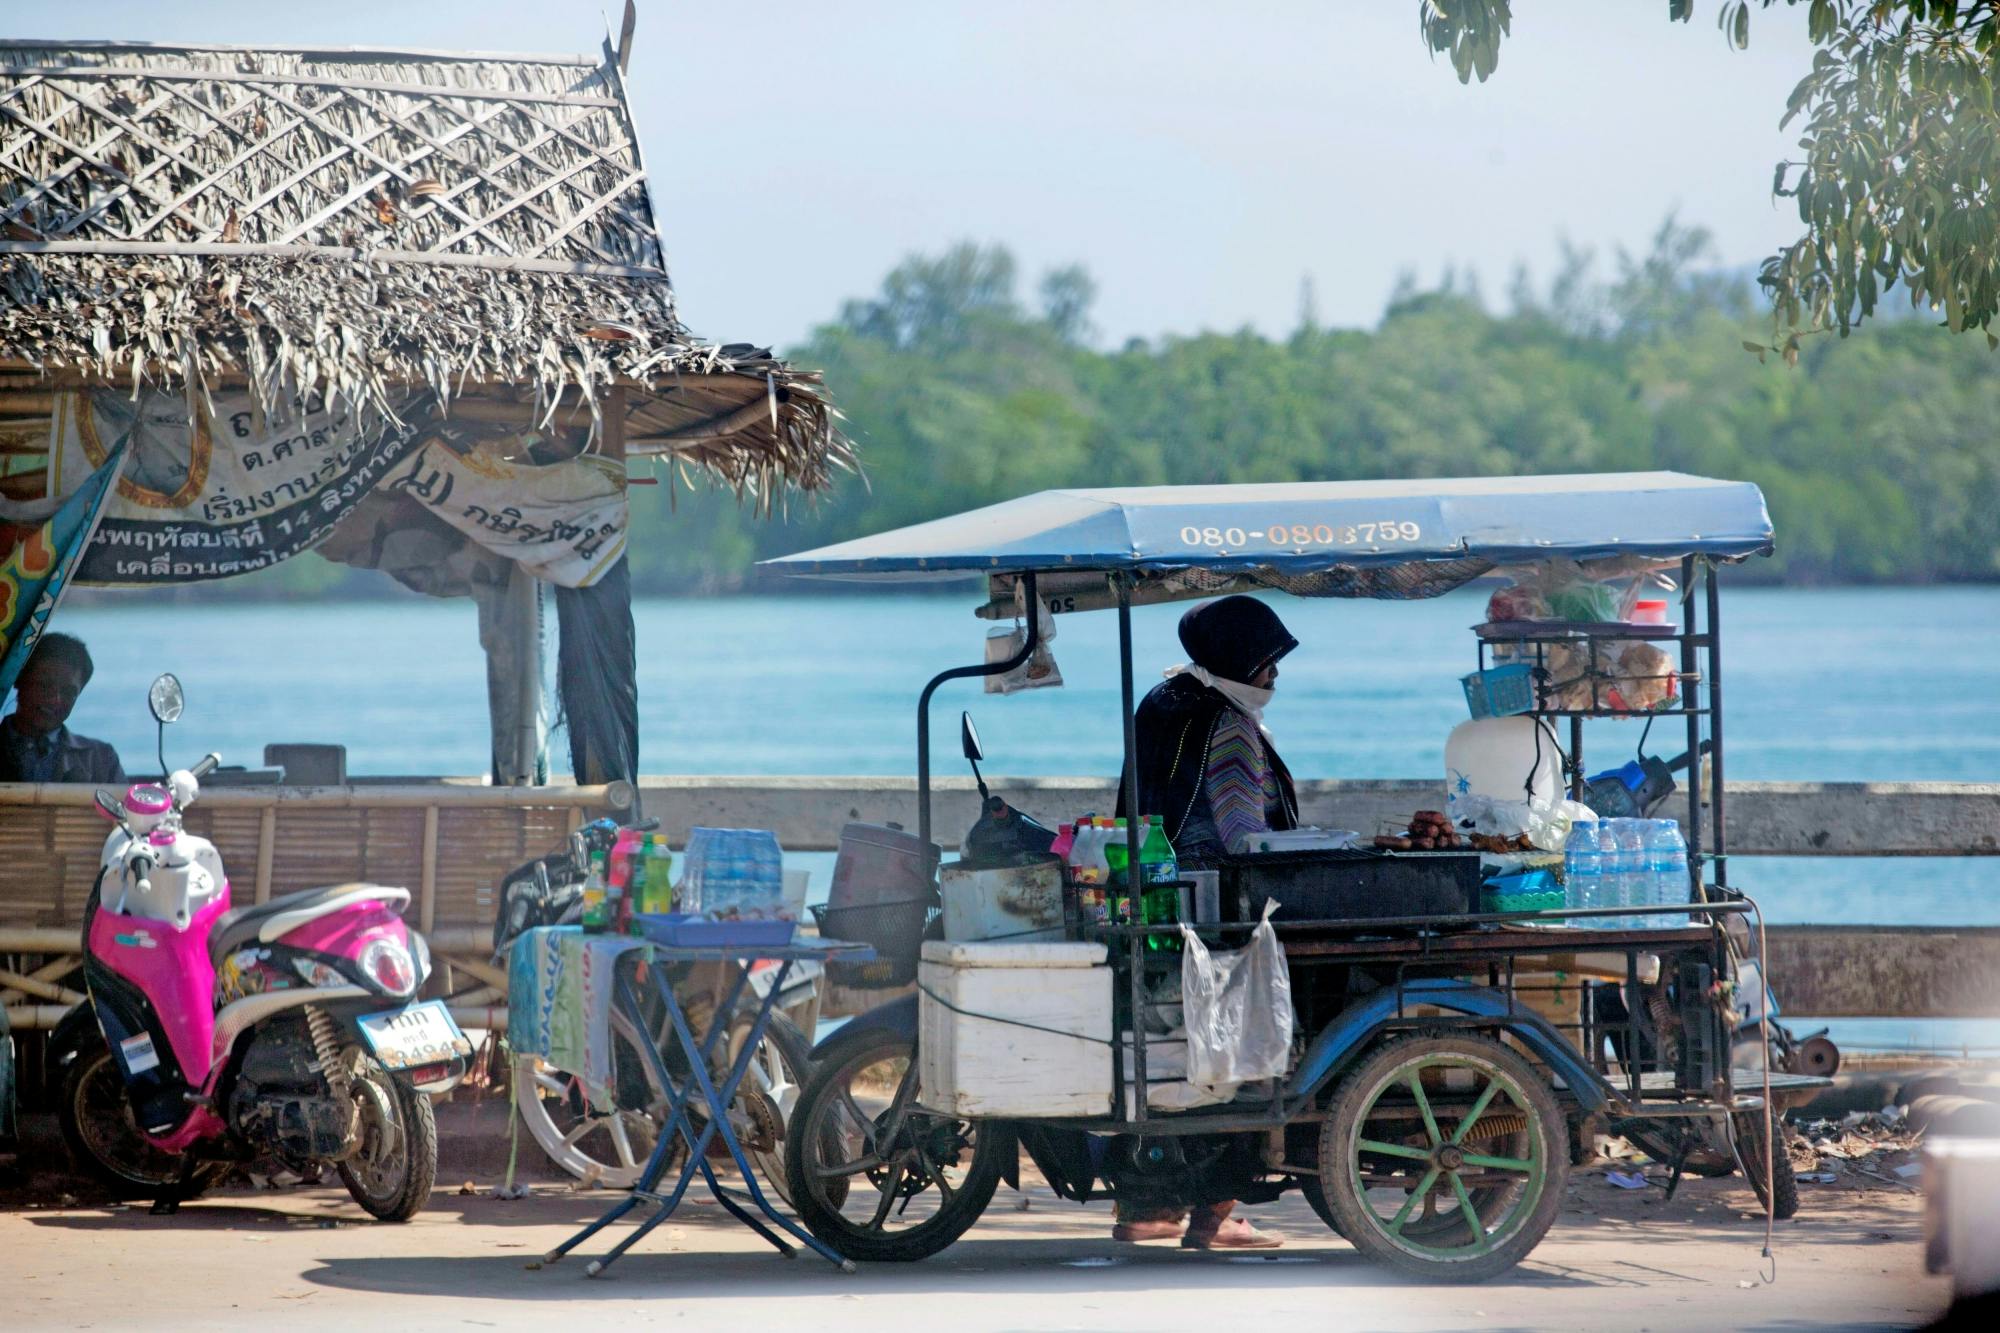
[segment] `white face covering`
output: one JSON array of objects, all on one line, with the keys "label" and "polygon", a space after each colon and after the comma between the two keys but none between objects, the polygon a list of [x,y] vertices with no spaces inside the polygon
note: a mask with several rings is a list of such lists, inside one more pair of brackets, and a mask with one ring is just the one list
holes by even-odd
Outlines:
[{"label": "white face covering", "polygon": [[1261,726],[1263,710],[1273,698],[1274,690],[1267,688],[1261,688],[1215,676],[1204,668],[1190,662],[1169,668],[1162,674],[1168,678],[1185,674],[1222,694],[1236,707]]}]

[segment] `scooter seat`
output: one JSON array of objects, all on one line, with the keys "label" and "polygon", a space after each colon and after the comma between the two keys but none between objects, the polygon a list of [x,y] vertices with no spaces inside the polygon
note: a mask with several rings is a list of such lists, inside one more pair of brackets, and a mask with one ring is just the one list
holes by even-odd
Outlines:
[{"label": "scooter seat", "polygon": [[265,925],[278,916],[311,911],[344,899],[365,900],[370,896],[402,906],[408,903],[408,890],[351,882],[279,896],[266,902],[234,909],[218,919],[211,932],[209,946],[212,960],[219,966],[224,957],[238,949],[258,941]]}]

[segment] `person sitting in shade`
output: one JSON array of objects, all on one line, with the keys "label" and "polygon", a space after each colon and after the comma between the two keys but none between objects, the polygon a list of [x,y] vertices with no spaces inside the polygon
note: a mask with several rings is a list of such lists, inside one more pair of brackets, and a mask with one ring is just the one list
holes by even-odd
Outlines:
[{"label": "person sitting in shade", "polygon": [[72,733],[65,723],[95,669],[84,642],[68,634],[50,633],[43,636],[15,681],[15,709],[0,721],[0,782],[70,782],[122,787],[127,779],[114,749],[109,743]]},{"label": "person sitting in shade", "polygon": [[[1262,711],[1273,695],[1279,660],[1299,645],[1274,612],[1254,597],[1234,595],[1194,607],[1181,618],[1178,635],[1191,661],[1167,670],[1165,680],[1149,692],[1135,713],[1137,792],[1142,812],[1161,816],[1180,865],[1211,863],[1223,853],[1242,850],[1257,832],[1297,828],[1297,800],[1292,777],[1262,727]],[[1183,1247],[1202,1249],[1269,1249],[1284,1242],[1231,1215],[1235,1202],[1225,1201],[1193,1209],[1119,1209],[1113,1235],[1120,1242],[1180,1238]]]}]

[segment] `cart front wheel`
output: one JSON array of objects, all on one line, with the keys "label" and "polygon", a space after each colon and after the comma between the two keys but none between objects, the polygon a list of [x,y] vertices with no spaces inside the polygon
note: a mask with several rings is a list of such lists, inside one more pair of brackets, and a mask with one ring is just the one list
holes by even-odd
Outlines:
[{"label": "cart front wheel", "polygon": [[790,1200],[811,1234],[852,1260],[897,1262],[919,1261],[943,1250],[974,1224],[990,1201],[1015,1145],[1011,1130],[1001,1123],[964,1121],[918,1109],[913,1042],[897,1033],[878,1029],[839,1034],[816,1054],[816,1065],[799,1097],[784,1140]]},{"label": "cart front wheel", "polygon": [[1471,1282],[1489,1279],[1512,1268],[1537,1245],[1561,1209],[1569,1164],[1565,1117],[1544,1076],[1501,1042],[1475,1035],[1451,1034],[1396,1039],[1371,1052],[1337,1084],[1320,1138],[1320,1182],[1338,1232],[1370,1259],[1427,1281]]}]

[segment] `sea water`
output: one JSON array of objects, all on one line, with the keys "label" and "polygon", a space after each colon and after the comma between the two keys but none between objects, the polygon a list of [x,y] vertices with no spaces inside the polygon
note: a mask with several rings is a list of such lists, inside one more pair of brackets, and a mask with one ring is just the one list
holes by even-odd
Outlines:
[{"label": "sea water", "polygon": [[[159,670],[175,670],[188,690],[187,716],[168,732],[168,758],[178,766],[216,748],[231,762],[257,764],[269,741],[345,743],[352,774],[482,773],[489,753],[484,666],[472,603],[404,595],[369,602],[172,604],[153,595],[82,592],[58,611],[55,625],[88,641],[98,668],[71,721],[76,730],[111,741],[134,774],[157,768],[144,687]],[[985,623],[970,615],[979,593],[970,585],[947,592],[639,600],[637,605],[641,769],[644,773],[912,775],[915,696],[935,670],[982,660]],[[1892,589],[1724,589],[1727,771],[1732,780],[1996,781],[2000,773],[2000,587]],[[1482,618],[1485,591],[1474,589],[1416,603],[1274,598],[1273,603],[1303,646],[1285,659],[1266,722],[1293,772],[1302,778],[1430,778],[1441,774],[1444,737],[1466,714],[1458,678],[1476,664],[1469,626]],[[975,712],[996,774],[1115,776],[1120,754],[1115,616],[1086,613],[1055,618],[1065,687],[998,698],[960,681],[939,692],[933,726],[936,771],[951,772],[950,710]],[[1753,891],[1774,922],[2000,924],[2000,859],[1733,858],[1731,880]],[[1185,655],[1174,636],[1180,605],[1134,609],[1136,683],[1142,692]],[[1992,1025],[1891,1022],[1837,1024],[1872,1041],[2000,1042]],[[1586,768],[1612,768],[1637,752],[1640,722],[1594,722],[1586,729]],[[1677,720],[1657,721],[1646,749],[1671,759],[1685,743]],[[824,898],[830,855],[787,858],[815,870],[815,899]],[[555,772],[568,769],[560,733],[550,747]]]}]

